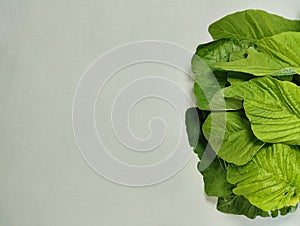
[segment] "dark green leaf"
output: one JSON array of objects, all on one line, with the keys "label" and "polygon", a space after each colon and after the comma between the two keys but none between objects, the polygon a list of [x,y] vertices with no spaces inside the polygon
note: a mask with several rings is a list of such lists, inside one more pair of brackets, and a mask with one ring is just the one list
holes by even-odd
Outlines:
[{"label": "dark green leaf", "polygon": [[238,215],[243,215],[251,219],[253,219],[257,217],[258,216],[265,217],[269,217],[269,213],[258,208],[252,205],[247,199],[242,196],[239,196],[232,194],[229,195],[224,197],[219,197],[218,200],[217,209],[222,212],[225,213],[233,214]]},{"label": "dark green leaf", "polygon": [[[204,183],[205,187],[205,191],[208,196],[224,196],[228,195],[233,192],[232,191],[233,185],[227,182],[226,177],[227,163],[225,162],[221,159],[217,157],[216,157],[210,165],[204,170],[199,170],[203,176]],[[198,169],[200,168],[199,165],[201,164],[198,164]]]},{"label": "dark green leaf", "polygon": [[207,142],[203,134],[201,129],[202,125],[207,117],[208,113],[210,112],[200,110],[200,109],[192,107],[192,108],[187,109],[185,116],[186,129],[189,141],[190,146],[194,148],[194,151],[198,156],[201,159],[204,152],[207,145]]}]

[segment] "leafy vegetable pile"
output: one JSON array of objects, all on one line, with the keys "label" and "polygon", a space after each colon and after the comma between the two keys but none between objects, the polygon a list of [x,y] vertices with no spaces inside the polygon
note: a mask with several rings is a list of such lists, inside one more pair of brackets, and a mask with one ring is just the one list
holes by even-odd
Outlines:
[{"label": "leafy vegetable pile", "polygon": [[[192,59],[192,70],[195,75],[194,84],[194,91],[197,101],[197,108],[189,108],[186,113],[186,125],[190,144],[194,149],[200,160],[198,168],[203,176],[206,195],[218,197],[217,209],[222,212],[246,216],[250,218],[284,215],[295,211],[300,200],[300,90],[299,86],[300,82],[300,21],[286,19],[282,17],[259,10],[247,10],[229,15],[210,25],[208,30],[215,41],[199,45]],[[207,167],[201,167],[201,161],[207,161],[207,156],[213,156],[217,155]]]}]

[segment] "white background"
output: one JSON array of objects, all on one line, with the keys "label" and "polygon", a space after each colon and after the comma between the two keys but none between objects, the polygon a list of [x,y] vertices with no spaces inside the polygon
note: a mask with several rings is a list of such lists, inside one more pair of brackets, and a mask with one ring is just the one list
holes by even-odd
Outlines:
[{"label": "white background", "polygon": [[[210,23],[229,13],[248,8],[261,8],[289,18],[300,18],[300,2],[295,0],[276,1],[272,0],[198,0],[177,1],[173,0],[153,0],[149,1],[133,0],[85,0],[20,1],[12,0],[8,1],[0,0],[0,7],[0,138],[0,226],[119,226],[123,225],[136,226],[172,226],[199,225],[205,226],[234,225],[277,225],[296,226],[300,219],[299,210],[296,214],[274,220],[268,219],[249,220],[244,217],[226,215],[216,212],[214,200],[206,198],[203,192],[202,178],[196,169],[197,158],[193,156],[191,160],[181,172],[164,183],[142,188],[134,188],[117,185],[104,179],[91,170],[81,156],[76,145],[72,129],[72,103],[76,86],[86,68],[98,57],[112,48],[128,42],[149,39],[170,41],[183,46],[193,51],[199,43],[211,41],[206,28]],[[123,72],[124,74],[141,73],[161,73],[186,87],[193,82],[174,73],[167,73],[171,69],[147,66]],[[119,158],[125,158],[129,161],[144,163],[144,159],[136,159],[113,147],[112,142],[112,151]],[[156,154],[152,160],[160,157]]]}]

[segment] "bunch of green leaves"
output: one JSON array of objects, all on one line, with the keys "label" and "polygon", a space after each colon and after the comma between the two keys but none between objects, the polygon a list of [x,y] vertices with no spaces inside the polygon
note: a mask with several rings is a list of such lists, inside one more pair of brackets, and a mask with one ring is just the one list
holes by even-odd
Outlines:
[{"label": "bunch of green leaves", "polygon": [[[197,101],[197,107],[188,109],[186,113],[186,125],[189,141],[200,160],[198,168],[203,176],[206,195],[218,197],[217,209],[222,212],[246,216],[250,218],[284,215],[295,211],[300,200],[300,90],[299,86],[300,78],[300,21],[287,19],[261,10],[247,10],[228,15],[209,26],[209,31],[214,40],[209,43],[199,45],[192,59],[192,70],[195,76],[194,83],[194,91]],[[210,158],[210,163],[207,167],[200,166],[204,161],[209,162],[206,158]]]}]

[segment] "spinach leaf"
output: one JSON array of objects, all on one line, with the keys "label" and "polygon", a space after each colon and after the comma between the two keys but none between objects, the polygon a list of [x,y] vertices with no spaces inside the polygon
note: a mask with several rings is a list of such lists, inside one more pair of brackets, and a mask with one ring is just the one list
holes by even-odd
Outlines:
[{"label": "spinach leaf", "polygon": [[[192,70],[195,75],[194,84],[194,92],[197,99],[197,105],[200,109],[205,110],[210,110],[214,109],[214,106],[210,106],[210,103],[214,95],[221,89],[229,85],[227,78],[226,71],[215,68],[215,64],[219,62],[225,62],[229,61],[230,55],[232,52],[246,50],[252,44],[246,43],[238,44],[229,39],[223,39],[205,44],[199,45],[192,59]],[[223,109],[227,106],[220,107],[220,101],[218,107]],[[224,106],[224,96],[222,101]]]},{"label": "spinach leaf", "polygon": [[247,10],[245,11],[237,12],[233,14],[228,15],[212,24],[209,27],[209,31],[212,36],[215,40],[223,38],[230,38],[237,41],[244,40],[252,41],[254,42],[260,39],[273,36],[273,35],[288,31],[300,31],[300,20],[291,20],[281,17],[277,15],[268,13],[262,10]]},{"label": "spinach leaf", "polygon": [[272,144],[264,146],[260,152],[259,151],[250,162],[243,166],[230,165],[228,168],[227,180],[232,184],[236,184],[236,188],[233,189],[233,193],[237,195],[242,195],[249,200],[250,203],[265,211],[270,211],[283,208],[287,206],[296,206],[300,199],[300,148],[297,146],[293,146],[279,143],[277,144]]},{"label": "spinach leaf", "polygon": [[227,169],[227,163],[223,160],[217,157],[212,161],[212,162],[205,170],[201,170],[199,166],[200,166],[200,161],[198,165],[198,170],[200,171],[203,176],[205,192],[208,196],[215,196],[219,197],[222,196],[226,196],[232,193],[233,185],[229,183],[226,179]]},{"label": "spinach leaf", "polygon": [[[206,156],[210,156],[214,159],[208,167],[202,170],[199,163],[198,165],[198,169],[203,176],[205,187],[205,191],[207,195],[212,196],[225,196],[232,193],[232,185],[226,181],[227,163],[213,154],[206,153]],[[189,108],[186,112],[186,128],[190,144],[193,147],[195,152],[198,156],[201,161],[205,161],[207,159],[202,159],[204,151],[213,153],[213,151],[204,136],[202,132],[201,127],[205,119],[207,118],[208,112],[203,111],[196,108]]]},{"label": "spinach leaf", "polygon": [[277,76],[281,76],[299,74],[300,72],[300,55],[298,54],[300,50],[300,32],[286,32],[274,36],[257,41],[256,45],[257,45],[256,49],[250,47],[247,51],[247,58],[233,61],[229,62],[224,62],[218,63],[214,66],[224,70],[242,72],[252,74],[258,76],[270,75]]},{"label": "spinach leaf", "polygon": [[229,71],[227,74],[227,79],[228,81],[231,85],[232,86],[240,84],[242,82],[248,81],[253,78],[256,77],[250,74],[239,72]]},{"label": "spinach leaf", "polygon": [[298,86],[288,81],[280,81],[271,77],[254,78],[247,82],[243,82],[237,86],[233,86],[226,90],[225,96],[232,98],[239,98],[244,100],[243,104],[247,117],[251,124],[251,128],[256,137],[260,140],[267,143],[278,143],[280,142],[293,145],[300,145],[300,90]]},{"label": "spinach leaf", "polygon": [[205,150],[207,145],[207,141],[204,136],[201,129],[202,126],[209,113],[210,112],[200,110],[200,109],[192,107],[192,108],[187,109],[185,116],[185,121],[187,134],[188,136],[190,146],[194,148],[194,151],[198,156],[201,159]]},{"label": "spinach leaf", "polygon": [[238,196],[234,194],[230,194],[230,195],[218,198],[217,209],[222,212],[225,213],[233,214],[238,215],[244,215],[251,219],[257,218],[255,217],[257,216],[268,217],[270,216],[268,212],[260,209],[250,203],[247,199],[242,196]]},{"label": "spinach leaf", "polygon": [[241,165],[245,164],[252,159],[253,156],[263,147],[264,143],[257,139],[254,135],[250,128],[249,122],[242,112],[228,112],[224,113],[220,112],[212,112],[208,117],[204,123],[203,127],[203,131],[204,135],[209,142],[213,149],[216,151],[217,155],[226,161],[237,165]]},{"label": "spinach leaf", "polygon": [[258,216],[265,217],[274,217],[294,212],[300,199],[300,85],[300,31],[300,21],[287,19],[261,10],[247,10],[229,15],[210,25],[209,31],[215,40],[209,43],[199,45],[192,59],[192,70],[195,75],[194,84],[194,91],[197,101],[197,108],[189,108],[186,113],[186,128],[190,144],[199,158],[198,169],[203,176],[206,195],[218,197],[217,209],[221,212],[245,216],[252,219]]}]

